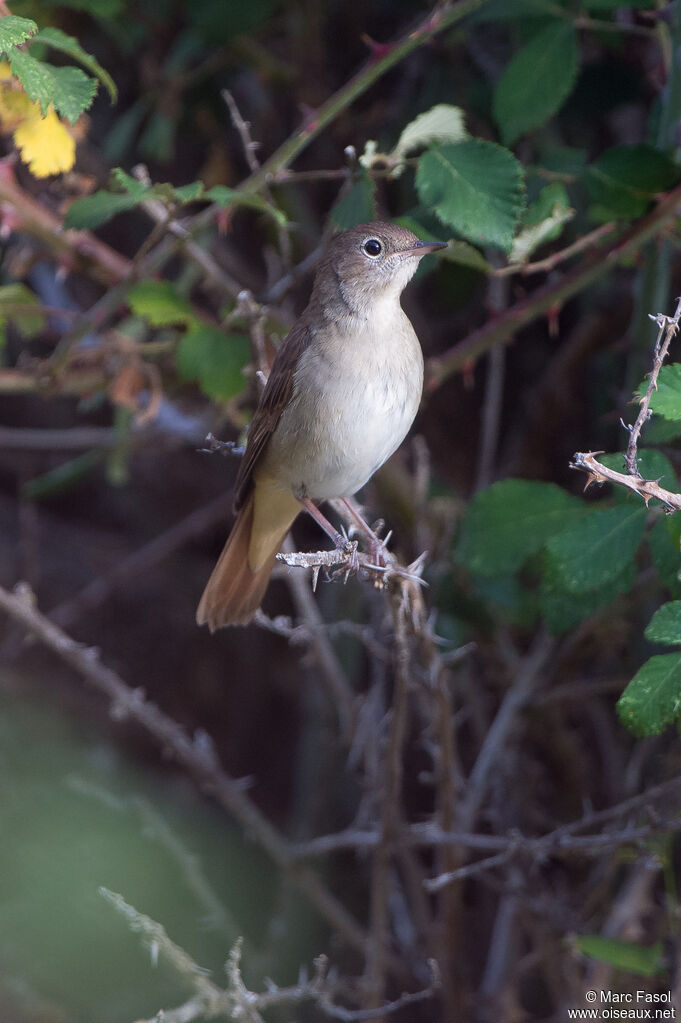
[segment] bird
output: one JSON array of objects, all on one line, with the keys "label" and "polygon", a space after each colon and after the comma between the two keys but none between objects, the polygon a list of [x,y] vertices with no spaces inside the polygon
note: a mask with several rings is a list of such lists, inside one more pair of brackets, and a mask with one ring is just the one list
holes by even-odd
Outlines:
[{"label": "bird", "polygon": [[230,625],[245,625],[251,621],[262,600],[278,553],[289,529],[304,506],[324,525],[326,521],[315,506],[323,500],[352,497],[401,444],[417,413],[423,389],[423,356],[416,333],[400,304],[400,295],[425,255],[447,247],[447,242],[422,241],[406,227],[378,220],[342,231],[331,239],[319,263],[308,304],[279,347],[250,427],[235,486],[234,508],[237,517],[199,603],[196,618],[199,625],[207,624],[211,631]]}]

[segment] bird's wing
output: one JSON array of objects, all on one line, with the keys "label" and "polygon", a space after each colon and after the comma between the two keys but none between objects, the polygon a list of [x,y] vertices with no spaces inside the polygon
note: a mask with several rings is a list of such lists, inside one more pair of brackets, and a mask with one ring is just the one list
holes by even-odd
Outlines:
[{"label": "bird's wing", "polygon": [[292,396],[295,370],[301,354],[310,343],[310,328],[304,321],[297,321],[278,349],[267,383],[249,429],[246,450],[240,465],[235,485],[234,510],[239,510],[244,503],[250,489],[253,471]]}]

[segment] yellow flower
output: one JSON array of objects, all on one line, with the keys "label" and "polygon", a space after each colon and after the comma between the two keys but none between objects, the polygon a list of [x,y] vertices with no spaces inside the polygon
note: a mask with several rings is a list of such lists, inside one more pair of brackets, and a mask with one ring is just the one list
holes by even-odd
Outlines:
[{"label": "yellow flower", "polygon": [[0,64],[0,133],[13,133],[14,141],[19,150],[22,159],[36,177],[45,177],[71,170],[75,161],[75,139],[51,106],[44,117],[39,103],[31,100],[13,76],[9,64],[3,60]]},{"label": "yellow flower", "polygon": [[45,117],[36,116],[31,114],[14,130],[14,141],[20,151],[22,160],[27,163],[32,174],[37,177],[45,177],[71,170],[75,161],[75,141],[55,113],[54,109],[50,107]]}]

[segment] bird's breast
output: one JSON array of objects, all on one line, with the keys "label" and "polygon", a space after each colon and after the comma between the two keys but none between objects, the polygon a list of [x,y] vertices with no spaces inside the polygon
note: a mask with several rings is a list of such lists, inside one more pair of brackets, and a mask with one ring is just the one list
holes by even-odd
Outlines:
[{"label": "bird's breast", "polygon": [[419,406],[423,381],[423,358],[418,340],[406,315],[399,308],[399,313],[389,318],[383,317],[372,330],[365,323],[350,329],[322,332],[302,355],[295,373],[292,401],[283,412],[266,454],[262,469],[300,497],[306,496],[319,500],[350,495],[356,492],[397,448],[410,428]]}]

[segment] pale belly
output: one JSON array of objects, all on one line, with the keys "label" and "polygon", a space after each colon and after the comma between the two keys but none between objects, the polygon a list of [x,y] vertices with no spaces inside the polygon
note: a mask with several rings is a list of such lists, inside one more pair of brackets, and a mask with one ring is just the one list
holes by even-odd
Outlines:
[{"label": "pale belly", "polygon": [[298,496],[321,500],[350,496],[359,490],[401,443],[411,426],[420,402],[423,378],[423,362],[419,344],[413,332],[398,358],[392,349],[387,360],[379,345],[367,354],[366,348],[360,360],[353,359],[350,351],[339,365],[338,355],[332,361],[312,354],[297,373],[294,397],[282,416],[262,462],[262,471]]}]

